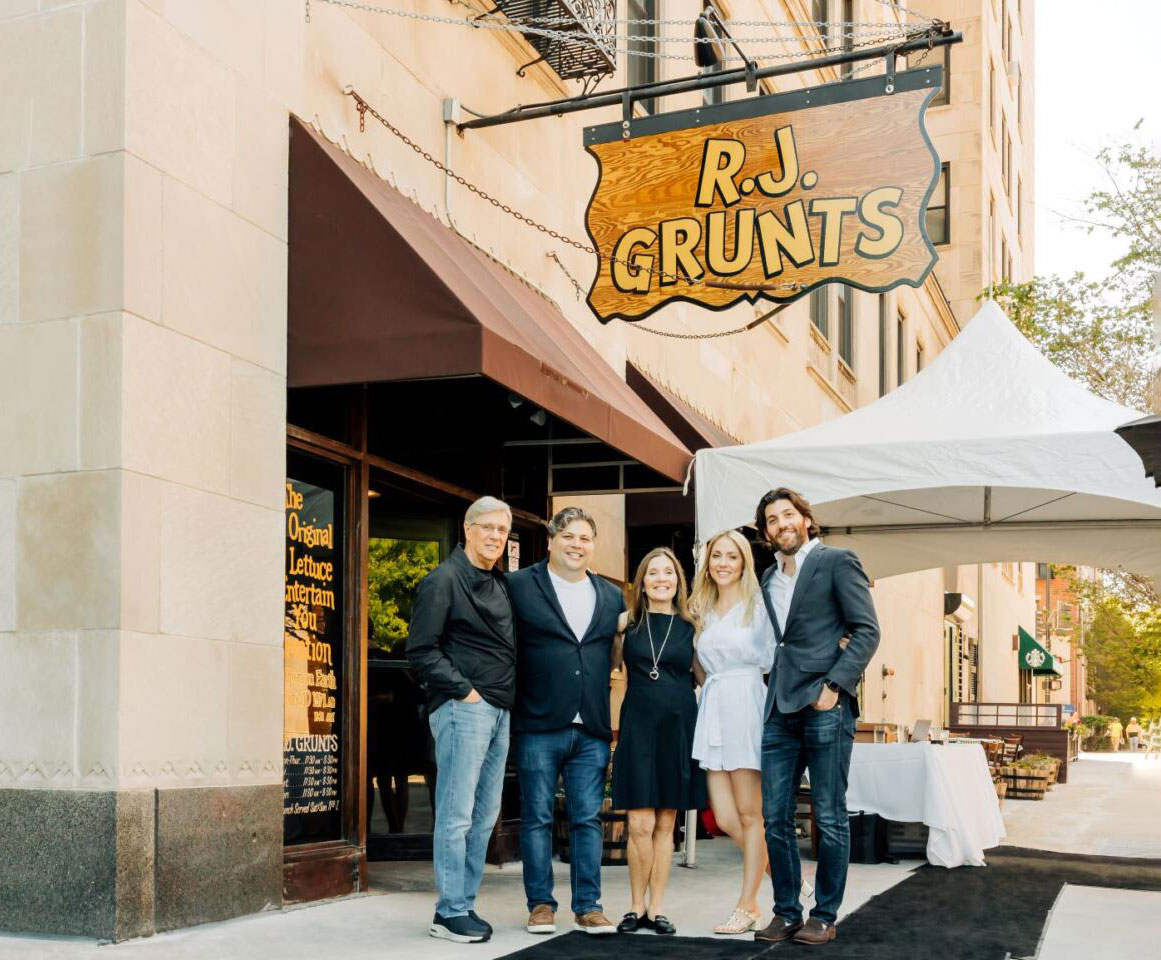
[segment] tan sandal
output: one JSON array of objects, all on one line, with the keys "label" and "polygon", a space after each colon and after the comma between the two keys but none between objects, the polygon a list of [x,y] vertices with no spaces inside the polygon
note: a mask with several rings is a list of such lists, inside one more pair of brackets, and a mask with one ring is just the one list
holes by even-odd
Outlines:
[{"label": "tan sandal", "polygon": [[726,922],[715,927],[713,933],[721,935],[737,935],[746,933],[760,928],[760,914],[754,914],[737,906],[733,911]]}]

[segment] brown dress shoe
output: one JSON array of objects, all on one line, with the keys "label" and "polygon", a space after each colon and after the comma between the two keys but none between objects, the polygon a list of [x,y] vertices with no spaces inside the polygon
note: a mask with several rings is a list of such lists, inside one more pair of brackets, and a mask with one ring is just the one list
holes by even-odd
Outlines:
[{"label": "brown dress shoe", "polygon": [[535,934],[552,934],[556,932],[555,915],[551,907],[546,904],[537,904],[531,912],[526,927],[527,932]]},{"label": "brown dress shoe", "polygon": [[775,943],[788,940],[803,927],[802,921],[792,921],[775,914],[768,925],[755,933],[754,937],[756,941]]},{"label": "brown dress shoe", "polygon": [[574,913],[574,929],[588,934],[614,934],[618,931],[616,927],[600,910],[594,910],[582,915]]},{"label": "brown dress shoe", "polygon": [[812,945],[819,945],[834,940],[836,936],[836,927],[832,924],[811,916],[792,937],[794,942]]}]

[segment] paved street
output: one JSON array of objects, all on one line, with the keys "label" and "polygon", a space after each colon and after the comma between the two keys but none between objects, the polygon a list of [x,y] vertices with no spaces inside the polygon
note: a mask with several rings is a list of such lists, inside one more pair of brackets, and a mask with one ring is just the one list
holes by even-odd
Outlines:
[{"label": "paved street", "polygon": [[[449,960],[462,955],[464,948],[425,936],[432,905],[429,863],[398,863],[372,865],[373,891],[365,896],[244,918],[112,946],[76,939],[0,936],[0,960],[69,960],[101,956],[133,960],[317,960],[320,956],[342,960],[398,957],[410,960]],[[1157,816],[1157,798],[1161,796],[1161,762],[1123,755],[1086,755],[1070,769],[1070,783],[1054,788],[1042,802],[1009,801],[1003,806],[1009,844],[1090,854],[1161,857],[1161,828]],[[1048,926],[1038,960],[1146,957],[1145,940],[1156,936],[1156,918],[1161,912],[1161,894],[1065,887]],[[697,869],[675,868],[666,910],[682,934],[704,935],[730,911],[737,891],[739,858],[729,841],[719,839],[697,845]],[[525,916],[519,863],[488,869],[478,910],[498,928],[491,942],[471,949],[473,960],[492,960],[535,942],[520,928]],[[903,879],[918,861],[896,865],[851,865],[844,914]],[[617,917],[628,907],[626,868],[604,869],[606,912]],[[568,867],[556,864],[558,892],[567,897]]]}]

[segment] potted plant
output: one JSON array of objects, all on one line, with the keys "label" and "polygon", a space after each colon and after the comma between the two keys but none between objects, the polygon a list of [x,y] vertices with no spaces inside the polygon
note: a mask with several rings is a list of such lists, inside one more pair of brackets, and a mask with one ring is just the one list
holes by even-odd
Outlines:
[{"label": "potted plant", "polygon": [[1014,799],[1042,800],[1048,787],[1048,774],[1043,765],[1027,758],[1022,758],[1008,768],[1008,782],[1007,797]]}]

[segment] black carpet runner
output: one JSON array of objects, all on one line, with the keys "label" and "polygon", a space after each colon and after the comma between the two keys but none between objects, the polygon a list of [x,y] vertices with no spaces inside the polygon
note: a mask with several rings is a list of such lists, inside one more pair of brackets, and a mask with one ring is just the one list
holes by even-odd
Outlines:
[{"label": "black carpet runner", "polygon": [[840,922],[836,940],[820,948],[794,944],[767,946],[748,938],[662,937],[648,933],[611,937],[595,937],[580,933],[568,934],[508,955],[521,960],[741,960],[766,952],[766,960],[812,957],[834,960],[992,960],[1034,956],[1049,912],[1064,884],[1142,890],[1161,890],[1161,861],[1064,854],[1002,846],[987,852],[988,867],[948,869],[923,865],[892,888],[875,897]]}]

